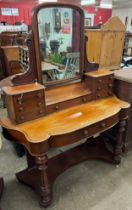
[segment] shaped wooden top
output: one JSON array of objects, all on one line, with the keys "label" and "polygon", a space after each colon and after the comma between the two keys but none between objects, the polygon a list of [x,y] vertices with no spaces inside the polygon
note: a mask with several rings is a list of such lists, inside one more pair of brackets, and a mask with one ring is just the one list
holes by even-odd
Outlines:
[{"label": "shaped wooden top", "polygon": [[87,75],[91,77],[97,77],[104,76],[111,75],[114,73],[110,71],[105,69],[98,69],[100,70],[89,72],[90,73],[85,73],[85,75]]},{"label": "shaped wooden top", "polygon": [[42,89],[44,89],[44,86],[38,83],[34,83],[30,84],[17,86],[13,86],[3,87],[2,90],[9,95],[13,95],[25,93],[34,91]]},{"label": "shaped wooden top", "polygon": [[115,115],[115,114],[119,113],[121,109],[129,108],[129,103],[120,100],[115,97],[108,97],[110,98],[100,99],[101,100],[94,101],[80,105],[61,111],[58,112],[32,121],[17,125],[13,124],[9,119],[2,119],[1,121],[1,125],[6,128],[9,129],[18,131],[24,135],[28,142],[37,143],[45,141],[51,137],[52,136],[60,135],[65,134],[81,129],[105,119]]}]

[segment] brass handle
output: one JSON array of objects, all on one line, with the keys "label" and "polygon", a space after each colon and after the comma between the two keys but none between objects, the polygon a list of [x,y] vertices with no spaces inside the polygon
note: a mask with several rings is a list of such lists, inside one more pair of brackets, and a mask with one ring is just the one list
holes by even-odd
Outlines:
[{"label": "brass handle", "polygon": [[17,99],[19,104],[21,105],[22,103],[23,98],[23,94],[22,93],[20,97],[17,98],[19,99]]}]

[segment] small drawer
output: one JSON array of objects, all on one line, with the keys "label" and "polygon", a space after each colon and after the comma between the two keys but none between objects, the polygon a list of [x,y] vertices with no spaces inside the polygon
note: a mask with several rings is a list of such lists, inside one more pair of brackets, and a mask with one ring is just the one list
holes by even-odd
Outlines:
[{"label": "small drawer", "polygon": [[53,112],[55,111],[59,111],[64,109],[69,108],[73,106],[75,106],[81,104],[83,103],[81,102],[85,103],[91,100],[92,98],[92,93],[89,94],[84,96],[78,97],[74,99],[69,100],[62,102],[50,105],[45,108],[47,108],[46,113],[48,113],[48,114]]},{"label": "small drawer", "polygon": [[24,104],[32,104],[32,103],[37,101],[39,102],[41,100],[45,101],[44,100],[44,91],[42,90],[38,91],[36,91],[31,93],[27,93],[21,94],[14,96],[14,102],[16,106],[18,106]]},{"label": "small drawer", "polygon": [[16,119],[17,123],[20,123],[35,119],[45,115],[45,109],[43,108],[36,108],[38,109],[31,110],[27,112],[28,111],[22,111],[19,113],[17,113]]},{"label": "small drawer", "polygon": [[[118,114],[106,119],[101,121],[97,123],[91,125],[79,130],[77,130],[73,132],[63,135],[53,136],[53,139],[52,144],[54,144],[54,146],[59,147],[66,145],[68,145],[84,139],[87,138],[91,137],[99,133],[103,132],[118,123],[119,119],[119,118]],[[62,140],[63,138],[63,142]]]},{"label": "small drawer", "polygon": [[94,135],[96,133],[100,133],[112,126],[118,122],[118,116],[116,115],[108,119],[100,121],[100,122],[85,128],[85,129],[82,130],[82,137],[84,138]]}]

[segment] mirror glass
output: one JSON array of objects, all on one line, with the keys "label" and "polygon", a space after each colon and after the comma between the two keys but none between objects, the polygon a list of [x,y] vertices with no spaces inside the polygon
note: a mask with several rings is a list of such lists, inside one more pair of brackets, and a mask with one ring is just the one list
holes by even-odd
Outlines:
[{"label": "mirror glass", "polygon": [[48,82],[67,79],[79,76],[80,72],[80,43],[81,35],[80,31],[81,17],[80,13],[74,9],[63,7],[64,8],[58,7],[50,7],[48,8],[44,8],[38,11],[38,21],[39,41],[40,47],[41,63],[41,67],[43,78],[43,83]]}]

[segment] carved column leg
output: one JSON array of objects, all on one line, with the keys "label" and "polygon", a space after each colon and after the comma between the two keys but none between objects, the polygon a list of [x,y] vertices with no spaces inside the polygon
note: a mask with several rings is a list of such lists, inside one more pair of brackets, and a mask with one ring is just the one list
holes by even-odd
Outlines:
[{"label": "carved column leg", "polygon": [[124,142],[126,130],[127,120],[122,120],[118,123],[117,127],[118,125],[117,131],[116,144],[114,150],[114,162],[115,164],[119,164],[121,162],[121,158],[122,148]]},{"label": "carved column leg", "polygon": [[29,169],[35,166],[36,164],[35,157],[30,155],[28,151],[26,151],[26,156],[27,160],[28,168]]},{"label": "carved column leg", "polygon": [[36,165],[38,169],[39,173],[38,176],[39,174],[39,181],[38,185],[39,184],[40,200],[40,205],[46,207],[51,204],[52,195],[51,194],[51,189],[50,184],[48,179],[48,175],[47,168],[48,158],[46,154],[43,156],[37,156],[36,159]]},{"label": "carved column leg", "polygon": [[127,118],[126,122],[124,134],[123,143],[122,152],[125,154],[127,154],[128,150],[127,141],[126,143],[127,133],[128,124],[128,120]]}]

